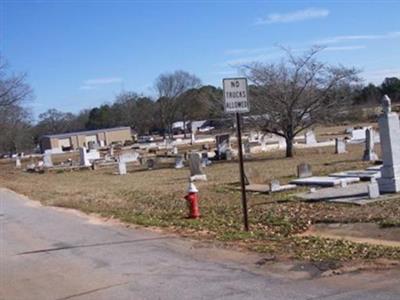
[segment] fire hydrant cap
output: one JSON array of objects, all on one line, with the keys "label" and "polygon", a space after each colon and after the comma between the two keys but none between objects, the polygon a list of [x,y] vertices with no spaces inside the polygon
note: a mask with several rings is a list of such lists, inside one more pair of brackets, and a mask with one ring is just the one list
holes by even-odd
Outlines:
[{"label": "fire hydrant cap", "polygon": [[191,182],[189,185],[188,192],[191,193],[198,193],[198,190],[195,185]]}]

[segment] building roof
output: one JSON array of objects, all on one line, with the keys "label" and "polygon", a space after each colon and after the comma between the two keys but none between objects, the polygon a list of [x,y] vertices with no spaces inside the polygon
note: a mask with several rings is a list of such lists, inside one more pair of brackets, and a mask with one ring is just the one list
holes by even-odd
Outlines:
[{"label": "building roof", "polygon": [[99,133],[104,132],[108,132],[124,130],[130,130],[131,132],[131,128],[129,127],[116,127],[114,128],[109,128],[92,130],[84,131],[71,132],[67,133],[57,134],[45,135],[41,137],[44,138],[68,138],[72,136],[81,135],[85,135],[85,136]]}]

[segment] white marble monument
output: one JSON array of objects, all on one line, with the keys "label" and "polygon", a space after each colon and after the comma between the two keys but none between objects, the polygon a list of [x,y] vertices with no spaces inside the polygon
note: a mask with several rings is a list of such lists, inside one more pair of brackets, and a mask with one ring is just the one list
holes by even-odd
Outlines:
[{"label": "white marble monument", "polygon": [[399,141],[400,133],[400,128],[399,117],[397,113],[391,111],[391,100],[386,94],[382,100],[383,112],[378,121],[379,125],[380,140],[383,164],[381,171],[382,175],[378,180],[379,189],[381,193],[392,193],[400,191],[400,139]]}]

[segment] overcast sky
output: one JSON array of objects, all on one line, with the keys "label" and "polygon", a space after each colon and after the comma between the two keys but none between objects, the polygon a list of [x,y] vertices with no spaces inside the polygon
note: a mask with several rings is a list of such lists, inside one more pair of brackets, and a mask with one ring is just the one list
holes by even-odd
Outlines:
[{"label": "overcast sky", "polygon": [[153,83],[160,73],[182,69],[198,75],[204,84],[221,85],[222,78],[237,75],[237,66],[253,61],[277,61],[281,54],[276,45],[291,47],[295,51],[301,51],[315,44],[325,45],[326,49],[320,56],[321,60],[361,68],[366,82],[380,83],[387,76],[400,76],[400,1],[191,1],[0,1],[0,50],[14,70],[28,72],[28,80],[35,92],[35,100],[32,104],[35,116],[49,108],[74,112],[113,101],[115,95],[124,90],[134,91],[148,95],[154,95]]}]

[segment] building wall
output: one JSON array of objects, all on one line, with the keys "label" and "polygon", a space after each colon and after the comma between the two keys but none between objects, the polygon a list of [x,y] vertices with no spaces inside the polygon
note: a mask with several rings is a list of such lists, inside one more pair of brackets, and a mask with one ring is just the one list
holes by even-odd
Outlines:
[{"label": "building wall", "polygon": [[[109,145],[114,142],[120,142],[124,143],[126,141],[132,141],[131,131],[129,127],[128,129],[123,129],[119,130],[111,131],[104,130],[103,132],[98,132],[98,133],[86,136],[87,135],[72,135],[69,137],[72,149],[76,150],[81,147],[88,147],[88,140],[97,140],[97,142],[104,141],[105,145]],[[42,152],[48,149],[60,149],[61,145],[58,138],[54,137],[53,138],[49,137],[43,137],[40,142]],[[69,138],[67,138],[62,138],[65,140]]]},{"label": "building wall", "polygon": [[79,135],[77,136],[78,144],[78,148],[83,147],[88,148],[88,145],[86,144],[85,135]]},{"label": "building wall", "polygon": [[123,143],[128,140],[131,141],[132,141],[131,131],[128,127],[128,129],[126,129],[115,131],[105,132],[105,135],[106,145],[109,145],[114,142],[121,142]]}]

